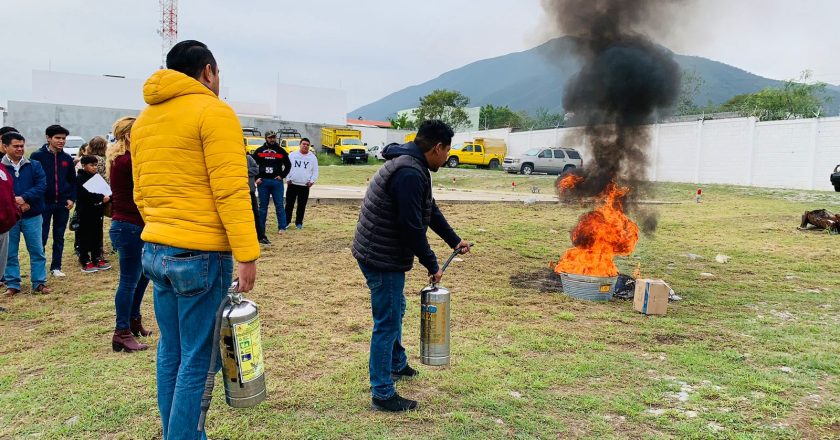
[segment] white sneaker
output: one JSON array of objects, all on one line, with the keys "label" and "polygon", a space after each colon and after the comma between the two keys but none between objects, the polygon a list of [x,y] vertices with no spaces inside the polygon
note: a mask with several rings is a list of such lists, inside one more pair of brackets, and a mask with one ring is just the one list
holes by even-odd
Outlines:
[{"label": "white sneaker", "polygon": [[55,277],[63,277],[67,276],[61,271],[57,269],[53,270],[52,271],[52,275]]}]

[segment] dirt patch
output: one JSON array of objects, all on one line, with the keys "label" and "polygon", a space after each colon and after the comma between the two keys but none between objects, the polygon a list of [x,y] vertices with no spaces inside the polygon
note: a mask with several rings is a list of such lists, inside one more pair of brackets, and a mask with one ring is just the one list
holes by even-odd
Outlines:
[{"label": "dirt patch", "polygon": [[655,338],[658,343],[664,345],[674,345],[681,344],[689,337],[681,335],[675,335],[656,335]]},{"label": "dirt patch", "polygon": [[563,290],[560,276],[550,269],[546,268],[535,272],[521,273],[516,273],[510,277],[510,283],[512,287],[524,289],[534,289],[544,293],[556,293],[563,292]]}]

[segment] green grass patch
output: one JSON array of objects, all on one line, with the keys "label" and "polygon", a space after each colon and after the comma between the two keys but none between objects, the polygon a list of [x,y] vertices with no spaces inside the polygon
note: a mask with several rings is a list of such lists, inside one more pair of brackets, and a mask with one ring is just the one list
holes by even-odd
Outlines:
[{"label": "green grass patch", "polygon": [[[659,227],[655,234],[642,237],[634,254],[617,262],[621,270],[630,273],[638,264],[645,276],[664,278],[683,298],[662,317],[645,317],[633,312],[630,302],[590,303],[572,300],[561,294],[511,287],[510,276],[537,273],[569,247],[569,232],[584,209],[570,206],[477,204],[441,206],[452,226],[476,244],[473,253],[450,266],[442,283],[452,291],[452,364],[448,369],[419,366],[419,291],[427,281],[420,268],[409,273],[403,343],[422,376],[398,384],[399,393],[420,400],[422,409],[409,415],[389,415],[369,411],[367,360],[371,324],[369,294],[349,249],[358,213],[357,206],[314,205],[307,211],[307,229],[272,236],[273,246],[263,248],[256,290],[248,296],[261,304],[269,399],[254,409],[233,409],[225,406],[222,387],[217,385],[207,427],[209,438],[251,439],[576,438],[712,438],[761,439],[836,438],[840,433],[840,278],[837,274],[838,236],[795,230],[805,209],[840,209],[837,194],[705,185],[703,203],[693,203],[694,185],[658,184],[650,198],[679,203],[659,206]],[[0,438],[87,439],[91,438],[160,439],[154,379],[156,335],[145,339],[152,349],[130,355],[110,351],[117,270],[84,275],[73,267],[72,234],[68,234],[65,277],[48,281],[55,293],[48,296],[23,295],[2,301],[0,351]],[[510,191],[511,182],[551,194],[556,176],[515,176],[489,170],[443,169],[434,175],[435,187]],[[362,186],[379,165],[330,166],[325,158],[319,184]],[[150,288],[141,310],[150,327],[156,330]],[[441,257],[448,252],[435,236],[430,242]],[[726,265],[715,262],[717,253],[733,257]]]}]

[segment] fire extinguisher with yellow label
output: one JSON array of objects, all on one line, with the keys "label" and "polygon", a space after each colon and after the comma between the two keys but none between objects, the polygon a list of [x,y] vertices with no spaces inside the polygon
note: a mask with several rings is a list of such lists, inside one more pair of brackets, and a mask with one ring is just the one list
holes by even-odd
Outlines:
[{"label": "fire extinguisher with yellow label", "polygon": [[245,298],[237,292],[238,282],[234,281],[218,309],[215,318],[213,350],[201,405],[201,413],[197,431],[203,431],[206,414],[209,409],[214,384],[216,363],[221,350],[221,359],[226,401],[231,407],[239,408],[252,407],[263,401],[266,397],[264,366],[260,328],[259,309],[256,303]]},{"label": "fire extinguisher with yellow label", "polygon": [[[421,290],[421,335],[420,339],[421,355],[421,363],[430,366],[444,366],[450,364],[450,291],[432,281],[429,285]],[[453,260],[463,249],[458,247],[450,256],[441,269],[442,273]]]}]

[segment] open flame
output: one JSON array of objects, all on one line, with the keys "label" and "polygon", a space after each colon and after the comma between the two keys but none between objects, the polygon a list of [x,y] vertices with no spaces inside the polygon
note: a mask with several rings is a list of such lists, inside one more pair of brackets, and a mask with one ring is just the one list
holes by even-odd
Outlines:
[{"label": "open flame", "polygon": [[[582,215],[571,235],[572,242],[575,247],[567,250],[555,268],[555,272],[604,277],[618,276],[618,270],[613,260],[616,255],[626,256],[633,252],[638,240],[639,227],[626,216],[623,209],[623,199],[631,189],[619,186],[613,181],[596,197],[596,206],[594,210]],[[574,188],[584,180],[581,176],[569,174],[558,181],[557,185],[561,194]]]}]

